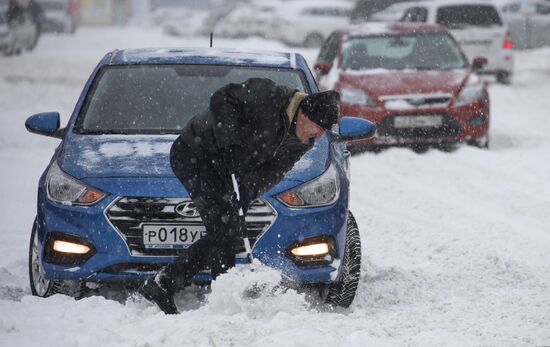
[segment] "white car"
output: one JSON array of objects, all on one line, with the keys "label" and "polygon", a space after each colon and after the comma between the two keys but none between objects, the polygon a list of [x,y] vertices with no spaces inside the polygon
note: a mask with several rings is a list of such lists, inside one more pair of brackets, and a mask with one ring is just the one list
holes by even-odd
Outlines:
[{"label": "white car", "polygon": [[319,47],[324,41],[333,31],[347,28],[350,24],[349,20],[350,14],[353,8],[353,2],[348,1],[316,0],[301,0],[284,3],[286,5],[277,12],[276,26],[273,37],[287,44],[294,45],[302,45],[308,47]]},{"label": "white car", "polygon": [[268,38],[272,38],[272,34],[274,29],[277,18],[277,11],[285,5],[279,1],[256,1],[251,3],[237,5],[234,9],[216,23],[214,30],[214,36],[240,38],[252,36],[260,36]]},{"label": "white car", "polygon": [[488,59],[488,63],[484,69],[478,72],[484,74],[492,74],[496,76],[498,82],[505,84],[510,84],[513,73],[513,56],[512,51],[513,43],[511,34],[498,8],[493,3],[482,0],[430,0],[426,1],[416,1],[396,4],[377,14],[372,18],[380,20],[398,20],[406,22],[415,22],[444,25],[460,44],[463,50],[470,60],[476,57],[482,56]]},{"label": "white car", "polygon": [[504,18],[510,29],[515,48],[527,49],[550,45],[550,1],[534,0],[499,0],[498,3]]}]

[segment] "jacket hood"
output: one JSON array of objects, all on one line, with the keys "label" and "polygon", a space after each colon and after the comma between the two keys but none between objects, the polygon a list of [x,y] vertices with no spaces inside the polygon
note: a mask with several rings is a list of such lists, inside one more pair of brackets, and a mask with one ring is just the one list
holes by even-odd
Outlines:
[{"label": "jacket hood", "polygon": [[425,94],[436,93],[446,93],[457,94],[469,74],[469,69],[453,69],[455,70],[437,71],[409,70],[398,71],[380,70],[375,70],[356,72],[342,71],[339,79],[340,88],[347,86],[358,88],[364,90],[373,97],[377,97],[385,95]]},{"label": "jacket hood", "polygon": [[[75,135],[71,134],[64,140],[63,149],[59,156],[58,162],[63,171],[76,178],[90,182],[105,178],[172,179],[176,179],[171,167],[169,157],[171,145],[177,137],[173,135]],[[328,158],[328,140],[325,136],[295,164],[292,170],[286,173],[284,180],[302,183],[318,176],[326,169]]]}]

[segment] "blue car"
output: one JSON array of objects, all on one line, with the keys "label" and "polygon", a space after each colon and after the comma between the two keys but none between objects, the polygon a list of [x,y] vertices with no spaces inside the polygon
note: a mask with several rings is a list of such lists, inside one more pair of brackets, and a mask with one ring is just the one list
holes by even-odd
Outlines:
[{"label": "blue car", "polygon": [[[204,49],[132,49],[111,51],[101,60],[85,86],[67,126],[61,129],[58,112],[41,113],[27,118],[26,127],[31,132],[62,139],[39,182],[37,213],[30,240],[29,255],[30,286],[33,295],[44,297],[57,293],[79,296],[88,288],[104,284],[138,285],[204,235],[205,229],[189,195],[173,173],[169,161],[170,147],[184,125],[195,115],[208,109],[211,94],[226,83],[239,83],[251,77],[267,77],[278,83],[310,94],[319,90],[303,56],[291,53]],[[280,271],[288,283],[318,288],[324,301],[347,308],[353,300],[359,279],[361,250],[359,230],[349,209],[349,153],[346,149],[346,141],[372,136],[375,130],[372,122],[352,117],[342,117],[338,125],[319,140],[284,177],[282,181],[253,203],[246,217],[246,236],[252,247],[252,257]],[[206,271],[195,276],[194,281],[203,284],[212,280]]]}]

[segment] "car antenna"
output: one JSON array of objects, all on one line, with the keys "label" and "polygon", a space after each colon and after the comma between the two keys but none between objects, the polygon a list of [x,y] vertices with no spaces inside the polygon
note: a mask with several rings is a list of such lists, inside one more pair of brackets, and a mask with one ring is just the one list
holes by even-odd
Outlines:
[{"label": "car antenna", "polygon": [[211,32],[210,35],[210,48],[212,48],[213,44],[213,32]]}]

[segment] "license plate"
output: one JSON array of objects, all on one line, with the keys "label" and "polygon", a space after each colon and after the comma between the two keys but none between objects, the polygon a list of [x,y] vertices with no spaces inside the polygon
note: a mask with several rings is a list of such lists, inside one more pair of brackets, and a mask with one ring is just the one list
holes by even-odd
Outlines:
[{"label": "license plate", "polygon": [[165,224],[142,224],[143,238],[143,244],[146,249],[182,249],[186,248],[206,235],[206,230],[204,225]]},{"label": "license plate", "polygon": [[434,115],[421,115],[417,116],[398,116],[394,117],[394,128],[417,128],[436,127],[440,127],[443,121],[442,116]]}]

